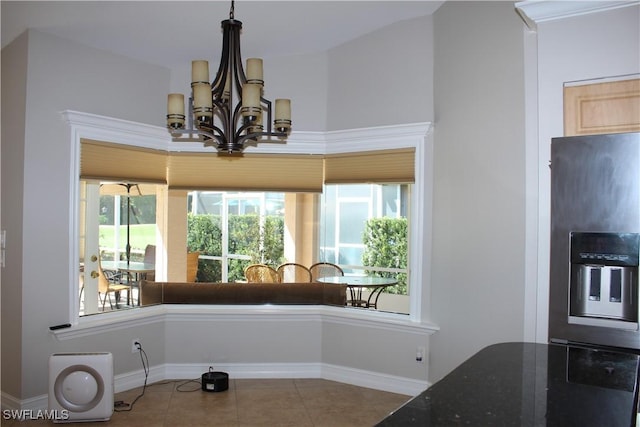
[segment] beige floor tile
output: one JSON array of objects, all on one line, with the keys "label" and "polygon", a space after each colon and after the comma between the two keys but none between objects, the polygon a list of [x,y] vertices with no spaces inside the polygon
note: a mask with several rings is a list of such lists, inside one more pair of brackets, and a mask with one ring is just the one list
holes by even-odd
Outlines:
[{"label": "beige floor tile", "polygon": [[299,392],[308,409],[336,408],[345,409],[350,409],[368,404],[363,395],[356,389],[348,389],[333,387],[317,387],[315,388],[301,388]]},{"label": "beige floor tile", "polygon": [[345,384],[334,381],[326,380],[318,378],[303,378],[301,379],[294,379],[294,383],[297,388],[318,387],[332,387],[345,386]]},{"label": "beige floor tile", "polygon": [[295,379],[235,379],[234,381],[237,388],[243,390],[247,389],[268,388],[295,388]]},{"label": "beige floor tile", "polygon": [[165,419],[165,425],[170,426],[180,426],[180,425],[192,427],[201,426],[236,426],[238,423],[238,414],[236,410],[225,407],[208,406],[199,408],[183,408],[179,410],[175,409],[169,411]]},{"label": "beige floor tile", "polygon": [[[166,414],[164,410],[150,411],[138,411],[135,404],[134,409],[129,412],[116,412],[108,422],[90,424],[97,427],[106,425],[113,426],[122,426],[131,427],[135,426],[156,427],[164,427],[165,423]],[[88,426],[83,422],[82,427]]]},{"label": "beige floor tile", "polygon": [[304,408],[302,400],[298,391],[294,388],[291,389],[287,388],[283,389],[279,388],[263,388],[247,389],[239,388],[236,392],[236,398],[239,411],[254,410],[262,410],[284,408]]},{"label": "beige floor tile", "polygon": [[314,427],[353,427],[374,426],[380,419],[377,414],[372,414],[364,408],[325,408],[321,409],[313,409],[309,410],[309,415],[313,423]]},{"label": "beige floor tile", "polygon": [[274,408],[262,406],[261,408],[254,408],[244,411],[238,411],[238,418],[241,426],[273,426],[310,427],[314,426],[304,407],[284,408]]},{"label": "beige floor tile", "polygon": [[[135,427],[192,427],[207,426],[230,427],[372,427],[391,412],[409,400],[410,396],[369,389],[327,380],[310,378],[302,379],[230,379],[228,391],[218,392],[202,392],[199,383],[187,380],[166,381],[147,386],[142,395],[129,411],[115,412],[109,421],[77,424],[83,427],[105,427],[112,426]],[[59,425],[46,420],[31,420],[22,422],[2,419],[0,424],[7,427]],[[143,390],[139,388],[115,394],[115,399],[131,403]]]},{"label": "beige floor tile", "polygon": [[115,399],[118,400],[122,400],[130,405],[129,408],[120,409],[116,407],[116,412],[158,412],[165,413],[168,405],[173,395],[173,392],[144,392],[146,393],[138,398],[139,394],[131,395],[129,397],[125,396],[121,399]]}]

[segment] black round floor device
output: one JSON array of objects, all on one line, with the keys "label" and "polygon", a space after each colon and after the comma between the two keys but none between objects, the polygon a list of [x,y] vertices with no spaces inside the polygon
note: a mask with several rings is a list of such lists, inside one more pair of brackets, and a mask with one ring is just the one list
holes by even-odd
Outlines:
[{"label": "black round floor device", "polygon": [[213,371],[213,368],[210,367],[208,372],[202,373],[201,384],[202,390],[208,392],[219,392],[224,391],[228,389],[228,374],[224,372],[217,371]]}]

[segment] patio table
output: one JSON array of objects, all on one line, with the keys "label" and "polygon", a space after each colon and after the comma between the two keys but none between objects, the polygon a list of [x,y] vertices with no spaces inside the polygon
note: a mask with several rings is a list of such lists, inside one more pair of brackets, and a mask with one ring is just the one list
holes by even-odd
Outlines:
[{"label": "patio table", "polygon": [[[140,281],[144,278],[147,273],[155,272],[155,265],[151,263],[127,261],[102,261],[101,264],[103,270],[109,270],[129,273],[134,276],[134,281],[129,283],[130,290],[128,296],[129,300],[134,283],[140,290]],[[138,297],[137,305],[140,305],[140,297]]]},{"label": "patio table", "polygon": [[[397,284],[397,279],[391,278],[386,278],[374,276],[330,276],[316,279],[320,282],[332,284],[346,284],[349,290],[351,299],[347,300],[347,304],[356,307],[372,308],[377,309],[377,304],[379,296],[386,287]],[[371,289],[371,292],[366,300],[362,297],[362,292],[364,288]]]}]

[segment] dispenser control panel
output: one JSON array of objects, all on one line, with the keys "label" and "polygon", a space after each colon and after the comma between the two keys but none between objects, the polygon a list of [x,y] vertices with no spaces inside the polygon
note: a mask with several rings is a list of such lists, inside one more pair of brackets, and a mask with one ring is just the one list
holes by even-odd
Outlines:
[{"label": "dispenser control panel", "polygon": [[640,234],[636,233],[598,233],[572,232],[570,237],[571,241],[571,263],[576,264],[589,264],[591,263],[603,265],[632,266],[638,266],[640,253]]}]

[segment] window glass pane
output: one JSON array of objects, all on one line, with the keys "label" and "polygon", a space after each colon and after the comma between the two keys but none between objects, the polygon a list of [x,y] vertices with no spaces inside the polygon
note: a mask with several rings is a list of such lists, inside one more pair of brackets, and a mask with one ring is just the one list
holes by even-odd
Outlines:
[{"label": "window glass pane", "polygon": [[[89,260],[91,267],[88,272],[81,268],[80,289],[80,316],[108,311],[131,308],[139,306],[139,281],[148,276],[153,279],[155,272],[148,267],[155,262],[155,256],[151,262],[144,261],[147,247],[156,245],[156,185],[150,184],[120,183],[106,182],[100,183],[92,181],[90,185],[83,181],[82,186],[86,191],[83,197],[97,201],[93,203],[81,203],[80,226],[81,267],[84,266],[87,256],[99,258],[99,263]],[[88,206],[97,206],[97,210]]]},{"label": "window glass pane", "polygon": [[[339,255],[340,257],[339,264],[348,265],[352,265],[357,266],[362,265],[363,245],[353,246],[343,245],[339,245]],[[342,270],[357,271],[346,267]]]},{"label": "window glass pane", "polygon": [[[411,184],[336,184],[326,186],[322,197],[319,251],[320,261],[335,263],[339,265],[347,275],[388,278],[397,283],[384,288],[376,309],[409,314],[408,279],[408,215]],[[364,289],[364,294],[372,291]]]},{"label": "window glass pane", "polygon": [[391,185],[381,185],[382,199],[382,214],[385,216],[396,217],[400,215],[400,201],[399,186]]},{"label": "window glass pane", "polygon": [[[103,255],[112,260],[127,260],[139,262],[143,261],[145,246],[156,243],[156,199],[155,195],[134,196],[106,195],[100,196],[100,249]],[[126,250],[129,245],[129,251]]]},{"label": "window glass pane", "polygon": [[[231,282],[244,280],[244,270],[249,264],[262,263],[277,267],[284,259],[284,193],[238,192],[194,192],[189,193],[189,202],[188,250],[201,252],[201,262],[197,280],[209,282]],[[203,214],[203,206],[207,206],[206,211],[212,214]]]},{"label": "window glass pane", "polygon": [[284,215],[284,193],[265,193],[265,205],[264,207],[266,215],[277,215],[281,216]]},{"label": "window glass pane", "polygon": [[369,197],[371,190],[371,185],[365,184],[353,184],[349,185],[339,185],[335,186],[339,197]]},{"label": "window glass pane", "polygon": [[222,282],[222,269],[221,260],[218,258],[210,258],[205,255],[201,254],[200,256],[198,268],[198,276],[205,278],[205,281],[214,282]]},{"label": "window glass pane", "polygon": [[369,216],[369,202],[357,202],[343,201],[339,203],[339,238],[340,244],[348,243],[361,244],[363,236],[364,226]]},{"label": "window glass pane", "polygon": [[188,199],[188,211],[195,214],[221,215],[222,211],[222,193],[201,192],[196,193],[190,193]]}]

